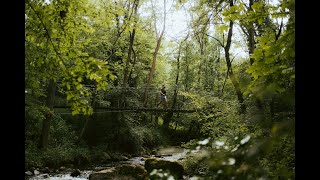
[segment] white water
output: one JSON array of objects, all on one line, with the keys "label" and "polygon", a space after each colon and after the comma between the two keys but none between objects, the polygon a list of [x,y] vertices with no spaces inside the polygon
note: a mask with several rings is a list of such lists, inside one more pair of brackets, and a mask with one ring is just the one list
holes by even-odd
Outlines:
[{"label": "white water", "polygon": [[[89,179],[89,175],[94,172],[91,170],[84,170],[86,171],[81,171],[81,175],[77,177],[73,177],[69,174],[71,174],[71,172],[65,172],[62,174],[42,174],[35,176],[32,177],[28,180],[85,180]],[[50,176],[47,178],[43,177],[47,175]]]},{"label": "white water", "polygon": [[[72,173],[69,171],[58,173],[42,174],[38,174],[40,175],[30,177],[29,180],[85,180],[89,179],[89,175],[98,170],[99,169],[103,169],[103,167],[96,167],[95,170],[87,170],[81,171],[81,175],[77,177],[72,177],[70,174]],[[187,153],[191,151],[190,150],[174,147],[171,147],[167,148],[163,148],[158,151],[156,154],[162,156],[158,159],[161,159],[171,161],[177,161],[187,156]],[[118,164],[138,164],[144,166],[145,160],[147,158],[139,157],[135,157],[125,161],[124,161]],[[44,177],[47,175],[49,177]]]}]

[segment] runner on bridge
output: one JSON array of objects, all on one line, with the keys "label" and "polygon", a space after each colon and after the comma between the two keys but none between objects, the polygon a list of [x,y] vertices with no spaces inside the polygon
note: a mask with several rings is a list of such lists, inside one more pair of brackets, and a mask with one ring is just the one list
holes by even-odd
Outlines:
[{"label": "runner on bridge", "polygon": [[165,85],[162,85],[162,87],[160,93],[160,101],[157,105],[157,108],[161,103],[165,109],[166,107],[167,109],[167,102],[166,91],[165,87],[166,89]]}]

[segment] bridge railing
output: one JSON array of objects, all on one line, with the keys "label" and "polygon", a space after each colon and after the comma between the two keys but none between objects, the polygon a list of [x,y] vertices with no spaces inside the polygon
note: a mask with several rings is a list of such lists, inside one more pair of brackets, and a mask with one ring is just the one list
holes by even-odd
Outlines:
[{"label": "bridge railing", "polygon": [[[160,88],[154,87],[149,87],[147,96],[148,96],[147,106],[144,107],[144,97],[145,87],[129,87],[125,88],[119,87],[110,87],[104,92],[100,92],[97,96],[95,101],[99,103],[95,106],[102,107],[121,108],[125,108],[129,109],[130,108],[134,109],[135,108],[139,109],[143,108],[163,108],[161,105],[157,107],[157,105],[160,101]],[[176,106],[172,109],[190,109],[188,110],[195,109],[189,104],[187,104],[189,100],[182,95],[180,90],[178,86],[178,93],[177,97]],[[171,108],[173,103],[174,93],[175,87],[167,89],[167,108]],[[60,97],[56,98],[55,102],[55,106],[68,106],[68,103],[64,97],[60,93]],[[90,90],[94,90],[94,88],[89,86]]]}]

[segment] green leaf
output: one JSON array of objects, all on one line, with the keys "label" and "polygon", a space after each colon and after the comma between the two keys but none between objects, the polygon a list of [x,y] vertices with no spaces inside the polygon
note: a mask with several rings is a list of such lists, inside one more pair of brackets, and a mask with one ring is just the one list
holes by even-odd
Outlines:
[{"label": "green leaf", "polygon": [[82,88],[82,84],[78,84],[76,87],[77,90],[80,90]]},{"label": "green leaf", "polygon": [[69,84],[67,84],[67,89],[70,90],[70,88],[71,88]]},{"label": "green leaf", "polygon": [[227,25],[222,25],[217,28],[217,29],[219,33],[222,33],[228,30],[229,26]]},{"label": "green leaf", "polygon": [[79,110],[75,110],[73,111],[72,112],[72,116],[79,114]]},{"label": "green leaf", "polygon": [[67,100],[69,100],[74,96],[72,94],[68,94],[67,96]]}]

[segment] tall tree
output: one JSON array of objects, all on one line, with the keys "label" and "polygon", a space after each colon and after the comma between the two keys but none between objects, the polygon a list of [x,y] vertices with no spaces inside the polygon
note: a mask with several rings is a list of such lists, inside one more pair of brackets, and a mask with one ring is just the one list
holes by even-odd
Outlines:
[{"label": "tall tree", "polygon": [[[230,57],[230,53],[229,53],[231,45],[232,36],[233,26],[233,22],[231,19],[229,22],[229,28],[228,32],[226,45],[224,47],[225,55],[225,59],[226,61],[229,74],[230,75],[228,75],[235,89],[238,99],[240,105],[241,113],[245,113],[246,109],[246,107],[244,103],[244,99],[243,96],[239,83],[234,74],[232,68]],[[233,5],[233,0],[230,0],[230,7],[234,6]]]},{"label": "tall tree", "polygon": [[[145,89],[144,94],[144,107],[148,106],[147,105],[148,99],[148,91],[153,78],[156,67],[156,65],[157,55],[160,48],[162,39],[164,34],[166,21],[166,0],[164,0],[164,12],[163,27],[161,31],[160,35],[158,35],[156,23],[156,18],[154,19],[155,25],[156,38],[157,40],[156,46],[154,52],[153,51],[152,63],[149,74],[148,75]],[[154,17],[155,15],[155,11],[153,11]]]},{"label": "tall tree", "polygon": [[132,31],[133,32],[129,31],[129,37],[130,43],[128,49],[128,53],[127,58],[124,69],[124,74],[123,85],[125,89],[128,83],[129,74],[129,66],[131,61],[132,63],[132,52],[134,52],[133,47],[134,40],[136,31],[136,27],[138,16],[137,18],[137,13],[139,4],[139,0],[135,0],[133,3],[134,15],[134,21]]},{"label": "tall tree", "polygon": [[224,24],[219,27],[222,30],[227,29],[227,33],[226,42],[224,45],[224,33],[223,36],[223,40],[222,42],[217,38],[210,35],[207,36],[214,38],[224,50],[224,52],[227,68],[227,77],[229,77],[234,87],[238,100],[240,107],[240,112],[245,114],[246,110],[246,106],[244,103],[244,99],[242,91],[240,87],[240,85],[233,71],[232,66],[232,61],[230,57],[230,49],[232,44],[232,40],[234,21],[235,18],[233,14],[235,10],[234,5],[234,0],[228,0],[225,5],[222,0],[219,2],[215,9],[218,9],[218,6],[223,5],[224,5],[224,6],[228,5],[228,9],[227,7],[224,13],[223,11],[222,14],[225,18],[224,19],[225,21],[229,21],[229,25],[224,25]]},{"label": "tall tree", "polygon": [[[26,46],[27,51],[25,60],[26,87],[30,89],[32,93],[40,93],[34,96],[46,96],[45,104],[47,116],[43,122],[42,134],[40,143],[43,149],[47,149],[50,126],[53,111],[54,94],[57,86],[59,91],[63,92],[70,104],[73,115],[81,113],[88,114],[92,114],[92,109],[88,101],[91,95],[90,91],[83,85],[85,80],[91,80],[97,82],[97,90],[105,90],[109,79],[113,79],[113,76],[109,69],[106,62],[95,58],[89,55],[85,47],[90,42],[90,35],[93,31],[91,20],[97,15],[93,10],[95,7],[86,0],[74,1],[61,1],[55,0],[48,2],[27,0],[26,3]],[[44,87],[48,88],[45,91]],[[44,90],[38,90],[39,88]],[[42,86],[48,84],[47,86]]]},{"label": "tall tree", "polygon": [[[173,100],[171,107],[171,109],[175,109],[177,103],[177,99],[179,83],[180,65],[181,50],[182,48],[183,43],[188,39],[189,35],[188,33],[186,37],[186,38],[179,43],[177,59],[177,68],[176,66],[177,71],[175,81],[175,87],[174,91]],[[163,127],[168,128],[169,126],[169,124],[173,115],[173,111],[169,111],[164,117]]]}]

